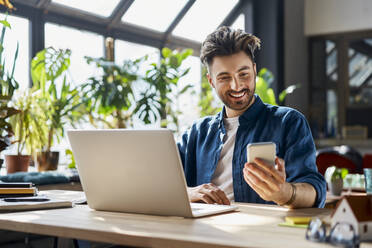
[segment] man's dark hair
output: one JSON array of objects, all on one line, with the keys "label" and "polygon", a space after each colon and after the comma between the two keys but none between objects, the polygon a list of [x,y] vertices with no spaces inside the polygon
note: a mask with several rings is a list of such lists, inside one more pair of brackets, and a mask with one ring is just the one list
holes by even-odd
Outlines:
[{"label": "man's dark hair", "polygon": [[252,60],[254,63],[254,54],[255,50],[260,48],[260,39],[253,35],[245,32],[239,29],[235,30],[230,28],[231,27],[223,26],[207,36],[206,40],[202,43],[201,52],[200,58],[204,65],[209,66],[215,56],[221,56],[232,55],[241,51],[244,51]]}]

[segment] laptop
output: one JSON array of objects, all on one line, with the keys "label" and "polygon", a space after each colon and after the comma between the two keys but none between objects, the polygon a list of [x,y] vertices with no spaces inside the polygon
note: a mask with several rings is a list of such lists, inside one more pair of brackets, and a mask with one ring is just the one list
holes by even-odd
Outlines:
[{"label": "laptop", "polygon": [[178,149],[174,140],[173,133],[168,129],[144,130],[112,129],[114,130],[71,130],[67,131],[69,141],[74,155],[83,189],[86,195],[88,206],[93,209],[98,210],[157,215],[189,217],[198,217],[236,210],[238,206],[232,206],[212,204],[194,203],[189,202],[183,168]]}]

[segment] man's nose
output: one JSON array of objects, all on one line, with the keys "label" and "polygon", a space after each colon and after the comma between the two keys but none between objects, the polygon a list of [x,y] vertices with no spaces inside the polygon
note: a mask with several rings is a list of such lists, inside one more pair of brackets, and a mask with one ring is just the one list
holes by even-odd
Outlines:
[{"label": "man's nose", "polygon": [[232,78],[232,79],[230,83],[230,88],[233,90],[238,90],[239,88],[239,82],[237,78],[233,77]]}]

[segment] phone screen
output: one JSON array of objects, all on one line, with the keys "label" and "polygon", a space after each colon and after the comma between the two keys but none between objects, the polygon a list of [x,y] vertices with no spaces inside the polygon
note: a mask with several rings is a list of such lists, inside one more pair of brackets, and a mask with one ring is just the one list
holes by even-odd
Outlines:
[{"label": "phone screen", "polygon": [[264,160],[269,164],[273,166],[275,165],[276,147],[275,143],[271,142],[264,142],[260,143],[252,143],[248,144],[247,149],[247,162],[252,163],[253,163],[255,158],[260,158]]}]

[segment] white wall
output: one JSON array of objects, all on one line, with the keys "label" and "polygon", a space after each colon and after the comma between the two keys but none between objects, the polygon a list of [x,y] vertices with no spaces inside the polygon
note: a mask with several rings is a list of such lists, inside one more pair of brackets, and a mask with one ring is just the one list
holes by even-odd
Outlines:
[{"label": "white wall", "polygon": [[309,36],[314,35],[327,34],[341,32],[345,32],[372,29],[372,0],[305,0],[305,34]]}]

